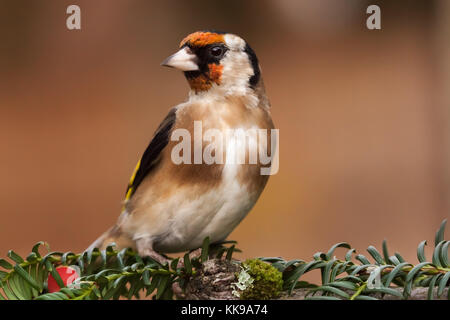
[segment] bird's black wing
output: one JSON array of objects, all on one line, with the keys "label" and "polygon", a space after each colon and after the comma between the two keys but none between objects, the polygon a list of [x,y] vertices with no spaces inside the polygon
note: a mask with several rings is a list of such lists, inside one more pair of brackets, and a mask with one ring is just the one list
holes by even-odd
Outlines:
[{"label": "bird's black wing", "polygon": [[176,108],[173,108],[159,126],[154,135],[151,141],[137,165],[130,179],[126,192],[126,196],[125,200],[129,200],[137,189],[140,184],[148,174],[155,166],[159,159],[160,152],[168,145],[170,132],[176,120]]}]

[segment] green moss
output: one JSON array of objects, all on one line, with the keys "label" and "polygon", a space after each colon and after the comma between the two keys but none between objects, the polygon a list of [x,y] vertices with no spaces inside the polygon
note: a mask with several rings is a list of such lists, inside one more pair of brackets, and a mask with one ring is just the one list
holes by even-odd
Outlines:
[{"label": "green moss", "polygon": [[282,273],[273,266],[258,259],[248,259],[242,263],[242,269],[241,273],[243,272],[247,274],[251,277],[252,281],[247,281],[249,284],[244,290],[240,291],[240,299],[248,300],[253,299],[263,300],[266,299],[272,299],[278,297],[282,289],[283,284]]}]

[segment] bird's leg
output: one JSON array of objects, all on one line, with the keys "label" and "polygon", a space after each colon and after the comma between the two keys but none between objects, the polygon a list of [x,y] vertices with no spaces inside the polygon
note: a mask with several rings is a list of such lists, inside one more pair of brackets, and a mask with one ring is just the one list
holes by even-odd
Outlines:
[{"label": "bird's leg", "polygon": [[[201,248],[198,248],[189,253],[189,260],[191,260],[195,258],[199,258],[201,255]],[[178,261],[177,268],[184,268],[184,259],[182,258]]]},{"label": "bird's leg", "polygon": [[196,249],[189,253],[189,256],[191,260],[194,258],[198,258],[200,257],[202,253],[202,249],[201,248],[197,248],[199,249]]},{"label": "bird's leg", "polygon": [[[172,286],[172,289],[177,297],[181,299],[185,299],[185,294],[183,290],[178,282],[174,282]],[[189,253],[189,259],[191,260],[195,258],[199,258],[201,255],[201,248],[198,248]],[[184,268],[184,259],[182,258],[178,261],[177,268]]]},{"label": "bird's leg", "polygon": [[147,238],[141,238],[136,241],[136,245],[137,249],[139,255],[143,257],[149,257],[163,265],[167,264],[171,261],[165,257],[157,252],[153,249],[153,243],[151,239]]}]

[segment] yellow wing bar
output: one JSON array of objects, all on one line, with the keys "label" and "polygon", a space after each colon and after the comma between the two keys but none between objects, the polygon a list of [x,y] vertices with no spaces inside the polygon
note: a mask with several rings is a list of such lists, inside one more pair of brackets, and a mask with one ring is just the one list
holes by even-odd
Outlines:
[{"label": "yellow wing bar", "polygon": [[134,180],[136,176],[136,174],[140,166],[141,162],[141,160],[139,160],[134,170],[129,182],[126,194],[125,201],[128,201],[130,198],[134,190],[133,186]]}]

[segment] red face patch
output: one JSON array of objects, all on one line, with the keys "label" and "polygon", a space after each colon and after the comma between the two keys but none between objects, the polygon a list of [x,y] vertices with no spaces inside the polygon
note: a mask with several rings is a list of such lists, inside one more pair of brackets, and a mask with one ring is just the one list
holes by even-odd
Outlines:
[{"label": "red face patch", "polygon": [[214,83],[220,86],[223,66],[212,63],[208,65],[209,70],[207,74],[201,74],[197,77],[188,79],[191,89],[197,92],[205,91],[211,88]]},{"label": "red face patch", "polygon": [[224,43],[224,36],[221,34],[219,34],[211,32],[196,32],[191,34],[186,37],[181,41],[180,46],[181,47],[186,44],[188,44],[195,47],[200,47],[215,43]]},{"label": "red face patch", "polygon": [[209,70],[209,77],[211,80],[212,81],[219,85],[221,80],[222,73],[223,67],[224,66],[220,65],[212,63],[213,64],[208,64]]}]

